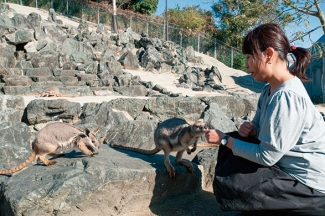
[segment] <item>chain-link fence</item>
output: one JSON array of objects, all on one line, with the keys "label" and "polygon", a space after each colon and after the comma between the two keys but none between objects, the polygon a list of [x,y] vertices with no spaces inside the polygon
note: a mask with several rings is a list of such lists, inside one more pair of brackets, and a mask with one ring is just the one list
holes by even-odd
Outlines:
[{"label": "chain-link fence", "polygon": [[[203,33],[195,34],[188,34],[184,31],[176,26],[169,24],[168,27],[168,40],[180,45],[183,47],[192,46],[197,51],[215,58],[229,67],[239,69],[245,71],[245,56],[238,50],[214,38],[210,37]],[[66,0],[2,0],[3,3],[12,3],[49,10],[51,7],[59,14],[80,19],[98,24],[100,23],[105,25],[108,30],[112,30],[112,9],[108,4],[102,3],[98,4],[90,2],[91,4],[83,3],[86,1]],[[165,39],[166,37],[166,26],[164,20],[155,16],[150,16],[140,15],[135,13],[122,10],[117,10],[117,25],[119,30],[124,30],[131,27],[134,32],[140,33],[146,33],[148,37],[154,38]]]},{"label": "chain-link fence", "polygon": [[315,42],[309,49],[310,52],[312,56],[311,61],[306,71],[306,76],[311,79],[310,80],[309,82],[305,82],[304,84],[307,91],[311,99],[314,103],[324,103],[325,101],[325,78],[324,74],[325,62],[325,54],[324,56],[325,48],[325,42]]}]

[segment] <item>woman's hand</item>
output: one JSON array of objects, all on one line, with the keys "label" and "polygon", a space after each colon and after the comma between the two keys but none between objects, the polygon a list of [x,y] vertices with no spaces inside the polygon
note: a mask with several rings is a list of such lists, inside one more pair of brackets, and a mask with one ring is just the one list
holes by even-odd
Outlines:
[{"label": "woman's hand", "polygon": [[220,144],[221,139],[225,136],[225,134],[218,130],[210,129],[205,132],[206,140],[207,138],[208,143],[216,144]]},{"label": "woman's hand", "polygon": [[238,131],[239,135],[243,137],[254,136],[256,136],[256,131],[254,127],[254,122],[244,122],[240,127]]}]

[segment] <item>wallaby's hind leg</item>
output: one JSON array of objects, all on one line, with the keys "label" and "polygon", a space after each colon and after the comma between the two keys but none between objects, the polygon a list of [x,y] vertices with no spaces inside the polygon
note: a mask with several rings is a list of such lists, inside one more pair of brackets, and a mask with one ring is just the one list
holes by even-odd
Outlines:
[{"label": "wallaby's hind leg", "polygon": [[44,143],[43,147],[44,146],[47,146],[46,150],[45,150],[41,148],[41,149],[37,147],[37,143],[35,143],[34,147],[34,151],[38,152],[37,153],[35,160],[36,158],[36,163],[39,163],[37,162],[42,161],[46,166],[53,165],[57,162],[55,161],[51,161],[46,158],[46,155],[50,153],[48,152],[55,152],[57,149],[57,147],[55,147],[49,143]]},{"label": "wallaby's hind leg", "polygon": [[45,156],[47,155],[45,154],[41,154],[43,155],[39,155],[39,159],[47,166],[56,164],[56,161],[52,161],[48,160]]},{"label": "wallaby's hind leg", "polygon": [[168,175],[169,173],[170,178],[174,178],[175,176],[175,170],[173,166],[171,164],[169,158],[170,153],[172,150],[171,145],[165,140],[160,142],[160,145],[163,146],[164,156],[164,163],[167,169]]},{"label": "wallaby's hind leg", "polygon": [[187,167],[188,171],[192,173],[193,169],[193,167],[191,163],[186,161],[182,160],[182,156],[185,150],[184,150],[177,152],[175,160],[177,163],[182,165],[186,167]]}]

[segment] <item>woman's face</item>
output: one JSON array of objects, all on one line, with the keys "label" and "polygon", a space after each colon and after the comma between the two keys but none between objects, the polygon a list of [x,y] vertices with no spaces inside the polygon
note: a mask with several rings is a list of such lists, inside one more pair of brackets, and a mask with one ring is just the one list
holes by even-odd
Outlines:
[{"label": "woman's face", "polygon": [[246,54],[246,68],[248,69],[248,73],[253,77],[255,81],[262,82],[266,82],[267,80],[267,74],[265,70],[266,67],[264,58],[265,58],[263,54],[261,57],[261,59],[257,58],[254,58],[253,55],[249,54]]}]

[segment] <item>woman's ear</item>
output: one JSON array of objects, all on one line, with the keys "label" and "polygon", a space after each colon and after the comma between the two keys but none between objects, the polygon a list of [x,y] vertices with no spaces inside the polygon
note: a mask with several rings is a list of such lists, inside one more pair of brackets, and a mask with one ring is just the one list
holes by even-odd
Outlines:
[{"label": "woman's ear", "polygon": [[272,61],[274,61],[274,55],[275,51],[272,47],[268,47],[264,52],[266,56],[266,63],[268,64],[272,64]]}]

